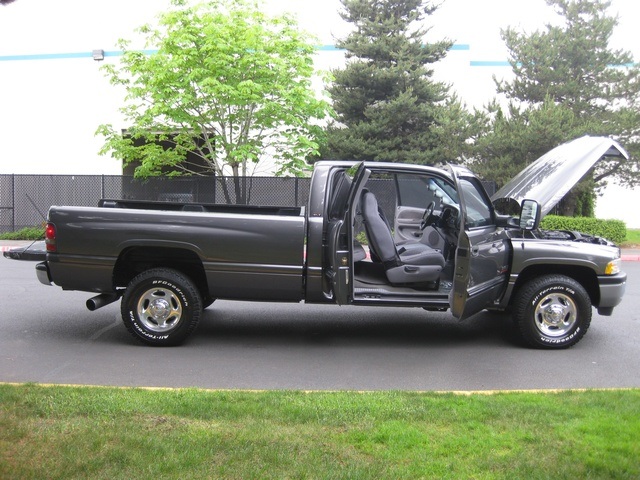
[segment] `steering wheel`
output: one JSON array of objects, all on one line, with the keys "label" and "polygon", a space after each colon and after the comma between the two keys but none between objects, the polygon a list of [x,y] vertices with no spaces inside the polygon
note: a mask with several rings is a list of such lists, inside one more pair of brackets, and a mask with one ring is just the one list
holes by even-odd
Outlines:
[{"label": "steering wheel", "polygon": [[431,201],[426,208],[422,218],[420,226],[420,230],[423,230],[433,222],[432,218],[436,203],[433,201]]}]

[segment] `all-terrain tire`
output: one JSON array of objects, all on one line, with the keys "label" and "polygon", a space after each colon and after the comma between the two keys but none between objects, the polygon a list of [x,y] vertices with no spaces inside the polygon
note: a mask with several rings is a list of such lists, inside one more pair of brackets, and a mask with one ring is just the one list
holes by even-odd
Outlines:
[{"label": "all-terrain tire", "polygon": [[587,332],[590,325],[592,314],[592,307],[590,297],[582,285],[572,278],[562,275],[553,274],[539,277],[530,280],[518,290],[513,305],[513,315],[516,326],[524,342],[533,347],[540,348],[557,349],[568,348],[578,343]]},{"label": "all-terrain tire", "polygon": [[157,268],[143,272],[132,279],[127,288],[121,302],[121,311],[123,322],[130,333],[141,342],[156,346],[172,346],[181,344],[196,328],[202,315],[203,303],[199,291],[191,279],[182,273],[171,269]]}]

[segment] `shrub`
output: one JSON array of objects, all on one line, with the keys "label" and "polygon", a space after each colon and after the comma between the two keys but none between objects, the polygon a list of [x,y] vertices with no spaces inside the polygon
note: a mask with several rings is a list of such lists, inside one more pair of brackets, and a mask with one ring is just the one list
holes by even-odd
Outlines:
[{"label": "shrub", "polygon": [[26,227],[20,230],[13,232],[9,232],[0,234],[0,239],[7,240],[33,240],[44,239],[44,227],[40,226],[35,227]]},{"label": "shrub", "polygon": [[541,221],[541,228],[548,230],[564,230],[575,231],[605,238],[618,244],[624,242],[626,235],[626,226],[624,222],[619,220],[604,220],[588,217],[566,217],[562,216],[548,215]]}]

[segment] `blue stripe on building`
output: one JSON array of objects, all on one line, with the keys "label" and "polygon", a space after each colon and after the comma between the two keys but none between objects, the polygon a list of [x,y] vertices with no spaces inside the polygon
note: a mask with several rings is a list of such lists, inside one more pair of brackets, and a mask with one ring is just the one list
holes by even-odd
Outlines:
[{"label": "blue stripe on building", "polygon": [[510,67],[510,63],[507,61],[479,61],[474,60],[470,61],[470,66],[475,67]]},{"label": "blue stripe on building", "polygon": [[[8,55],[0,56],[0,61],[23,61],[46,60],[71,59],[84,58],[93,58],[93,52],[70,52],[68,53],[51,53],[35,54],[13,55]],[[320,45],[315,48],[319,51],[342,51],[344,50],[332,45]],[[470,45],[466,44],[455,44],[449,49],[452,51],[470,51]],[[124,55],[122,51],[104,51],[104,57],[115,57]],[[140,52],[147,54],[152,54],[157,53],[158,50],[143,50]]]},{"label": "blue stripe on building", "polygon": [[[62,59],[66,59],[93,58],[93,52],[70,52],[66,53],[48,53],[38,54],[8,55],[0,56],[0,62],[15,61],[57,60]],[[510,63],[505,60],[471,60],[468,64],[472,67],[510,67]],[[322,52],[341,51],[345,51],[333,45],[320,45],[315,48]],[[453,44],[449,51],[470,51],[472,47],[468,44]],[[104,51],[104,57],[116,57],[124,55],[122,51],[115,50],[113,51]],[[614,65],[613,68],[631,68],[635,65],[631,63],[623,65]],[[159,52],[158,50],[150,49],[140,51],[143,53],[149,55]]]},{"label": "blue stripe on building", "polygon": [[[79,52],[57,53],[34,54],[14,55],[10,55],[0,56],[0,61],[22,61],[45,60],[70,59],[85,58],[93,58],[93,52],[89,51],[90,52]],[[104,51],[104,57],[115,57],[124,55],[122,51]],[[149,54],[157,53],[158,50],[141,50],[142,53]]]}]

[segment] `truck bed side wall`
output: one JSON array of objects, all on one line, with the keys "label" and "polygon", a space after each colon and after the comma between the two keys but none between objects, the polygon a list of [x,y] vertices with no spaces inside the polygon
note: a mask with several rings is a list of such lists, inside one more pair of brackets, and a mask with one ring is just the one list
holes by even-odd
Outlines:
[{"label": "truck bed side wall", "polygon": [[301,300],[303,292],[303,265],[305,222],[304,216],[284,216],[270,215],[160,211],[72,207],[51,207],[49,220],[56,225],[58,254],[48,254],[49,265],[54,282],[66,289],[101,292],[112,291],[114,287],[112,272],[120,256],[134,250],[138,253],[130,258],[153,258],[153,252],[191,252],[191,257],[198,258],[205,273],[210,295],[215,298],[296,301]]}]

